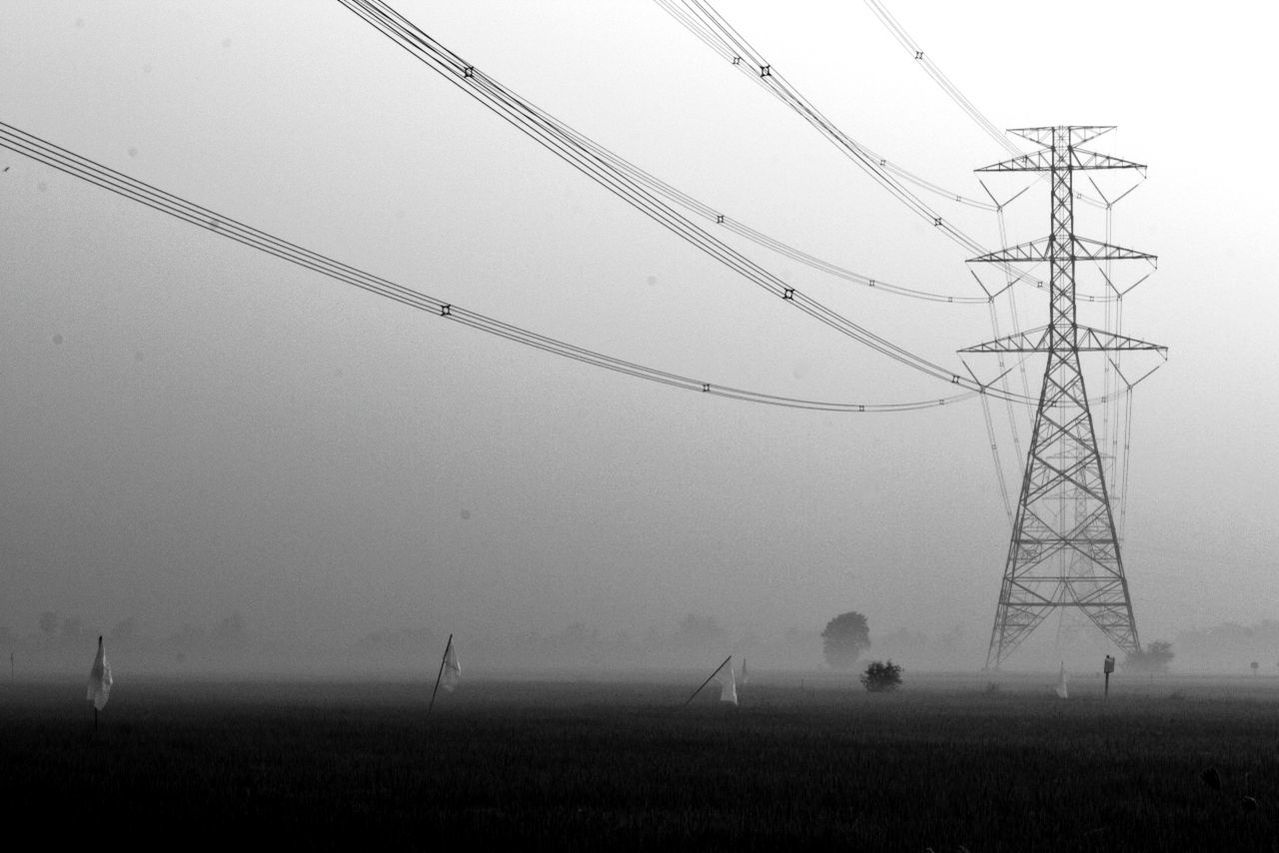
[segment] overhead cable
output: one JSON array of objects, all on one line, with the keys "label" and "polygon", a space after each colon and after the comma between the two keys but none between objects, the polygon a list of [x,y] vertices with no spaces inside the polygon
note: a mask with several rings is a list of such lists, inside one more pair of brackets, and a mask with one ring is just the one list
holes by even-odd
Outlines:
[{"label": "overhead cable", "polygon": [[[850,136],[838,127],[792,85],[779,70],[770,63],[706,0],[655,0],[658,4],[691,32],[753,81],[796,112],[875,181],[915,214],[971,254],[984,254],[988,251],[980,243],[949,221],[903,184],[903,180],[953,201],[986,210],[995,211],[995,204],[965,197],[924,179],[893,163]],[[1045,291],[1048,283],[1004,263],[1001,268],[1018,281]],[[1081,296],[1083,301],[1100,301],[1095,297]]]},{"label": "overhead cable", "polygon": [[[338,0],[398,46],[521,131],[631,205],[765,291],[875,351],[918,372],[974,392],[988,393],[1004,399],[1007,393],[958,374],[875,333],[791,287],[786,282],[709,233],[672,208],[596,148],[582,144],[577,134],[552,116],[523,99],[434,39],[382,0]],[[1019,394],[1014,396],[1018,401],[1030,402]]]},{"label": "overhead cable", "polygon": [[[899,179],[950,201],[985,210],[993,209],[989,203],[950,190],[920,176],[879,154],[841,131],[787,81],[780,71],[764,59],[722,15],[704,0],[655,0],[664,10],[718,54],[803,117],[908,207],[931,221],[938,215],[899,183]],[[951,238],[970,251],[976,251],[978,245],[959,230],[942,224],[943,229]]]},{"label": "overhead cable", "polygon": [[[864,0],[871,10],[890,33],[907,52],[915,62],[974,123],[1009,152],[1015,155],[1024,153],[990,119],[986,117],[948,77],[883,4],[880,0]],[[1102,207],[1104,202],[1079,191],[1074,191],[1075,198],[1097,207]],[[1046,177],[1041,174],[1037,180],[1046,181]]]},{"label": "overhead cable", "polygon": [[950,405],[977,396],[975,390],[941,398],[904,402],[868,403],[815,400],[763,393],[705,381],[605,355],[486,316],[381,277],[283,239],[117,171],[0,121],[0,145],[59,171],[151,209],[324,276],[440,318],[575,361],[676,388],[746,402],[791,408],[844,413],[905,412]]}]

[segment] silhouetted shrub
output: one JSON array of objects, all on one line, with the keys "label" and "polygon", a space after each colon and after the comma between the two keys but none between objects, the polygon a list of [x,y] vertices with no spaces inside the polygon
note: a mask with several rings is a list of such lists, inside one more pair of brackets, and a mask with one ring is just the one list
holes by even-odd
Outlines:
[{"label": "silhouetted shrub", "polygon": [[860,681],[867,691],[874,692],[888,692],[896,689],[901,683],[901,676],[902,668],[889,661],[885,663],[877,661],[871,663],[860,677]]}]

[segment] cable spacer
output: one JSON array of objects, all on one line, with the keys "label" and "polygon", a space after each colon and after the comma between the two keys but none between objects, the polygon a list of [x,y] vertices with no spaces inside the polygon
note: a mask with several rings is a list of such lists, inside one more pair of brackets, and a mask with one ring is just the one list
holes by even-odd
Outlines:
[{"label": "cable spacer", "polygon": [[463,70],[463,78],[473,78],[475,69],[474,66],[466,66]]},{"label": "cable spacer", "polygon": [[725,216],[722,214],[717,214],[716,219],[716,224],[723,224],[725,220]]},{"label": "cable spacer", "polygon": [[788,300],[793,300],[793,296],[795,291],[793,287],[787,287],[784,291],[782,298]]},{"label": "cable spacer", "polygon": [[760,69],[760,77],[767,77],[771,76],[771,65],[763,65]]},{"label": "cable spacer", "polygon": [[701,388],[702,392],[708,392],[712,389],[709,383],[703,383]]},{"label": "cable spacer", "polygon": [[451,304],[442,304],[440,310],[440,316],[451,316]]}]

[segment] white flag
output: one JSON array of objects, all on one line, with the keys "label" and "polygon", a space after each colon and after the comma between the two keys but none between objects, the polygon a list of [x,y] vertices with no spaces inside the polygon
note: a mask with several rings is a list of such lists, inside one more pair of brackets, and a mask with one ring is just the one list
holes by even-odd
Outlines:
[{"label": "white flag", "polygon": [[1059,679],[1055,691],[1059,698],[1064,699],[1068,698],[1067,676],[1063,661],[1061,664],[1059,672]]},{"label": "white flag", "polygon": [[721,685],[721,701],[730,702],[736,706],[738,702],[735,677],[730,659],[718,672],[715,678]]},{"label": "white flag", "polygon": [[107,702],[113,682],[111,670],[106,658],[102,637],[99,637],[98,649],[92,667],[88,682],[87,693],[87,700],[92,701],[96,710],[101,710]]},{"label": "white flag", "polygon": [[451,637],[444,656],[440,685],[448,692],[452,692],[459,682],[461,677],[461,667]]}]

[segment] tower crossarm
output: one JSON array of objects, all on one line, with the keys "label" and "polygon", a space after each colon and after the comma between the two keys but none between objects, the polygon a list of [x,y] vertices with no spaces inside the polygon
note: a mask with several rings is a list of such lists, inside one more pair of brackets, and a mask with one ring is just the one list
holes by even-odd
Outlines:
[{"label": "tower crossarm", "polygon": [[1157,256],[1147,253],[1083,237],[1075,236],[1073,241],[1074,247],[1073,260],[1149,260],[1152,264],[1157,262]]},{"label": "tower crossarm", "polygon": [[1077,351],[1103,352],[1118,351],[1153,351],[1161,353],[1167,353],[1167,346],[1161,345],[1090,327],[1076,326],[1077,337],[1076,344]]},{"label": "tower crossarm", "polygon": [[1034,329],[1025,330],[1015,334],[1002,337],[958,350],[959,353],[1037,353],[1049,351],[1048,340],[1049,329],[1045,326]]},{"label": "tower crossarm", "polygon": [[[1079,352],[1151,351],[1165,353],[1168,347],[1078,324],[1075,328],[1075,350]],[[1044,326],[999,338],[958,350],[959,353],[1047,353],[1051,351],[1049,327]]]},{"label": "tower crossarm", "polygon": [[[1048,172],[1053,169],[1054,159],[1053,151],[1048,150],[1039,150],[996,163],[974,170],[978,172]],[[1147,168],[1144,164],[1074,147],[1070,152],[1070,167],[1075,170],[1121,169],[1128,168],[1136,169],[1144,174]]]},{"label": "tower crossarm", "polygon": [[1044,262],[1049,260],[1049,237],[1035,240],[995,250],[991,252],[968,259],[967,263],[1011,263]]},{"label": "tower crossarm", "polygon": [[968,259],[967,263],[1041,263],[1055,259],[1059,261],[1143,260],[1157,263],[1157,256],[1136,250],[1087,238],[1072,235],[1072,252],[1068,254],[1051,253],[1051,238],[1046,237],[1000,249]]},{"label": "tower crossarm", "polygon": [[1069,135],[1069,145],[1073,146],[1080,145],[1116,129],[1116,126],[1072,126],[1065,128],[1047,127],[1014,128],[1007,131],[1045,148],[1051,148],[1058,139],[1054,134],[1065,130]]}]

